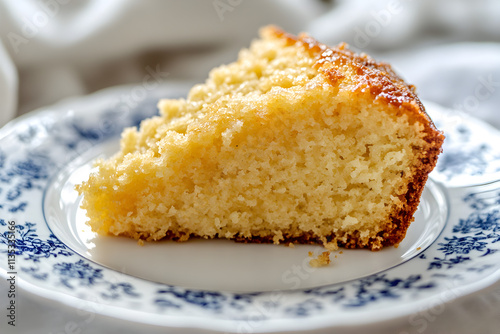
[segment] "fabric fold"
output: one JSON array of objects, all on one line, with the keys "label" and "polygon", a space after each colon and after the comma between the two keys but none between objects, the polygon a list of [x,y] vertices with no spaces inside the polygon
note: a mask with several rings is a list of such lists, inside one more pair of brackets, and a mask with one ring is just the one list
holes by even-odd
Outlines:
[{"label": "fabric fold", "polygon": [[1,42],[0,43],[0,127],[5,124],[16,116],[18,92],[18,75],[15,67],[12,61]]}]

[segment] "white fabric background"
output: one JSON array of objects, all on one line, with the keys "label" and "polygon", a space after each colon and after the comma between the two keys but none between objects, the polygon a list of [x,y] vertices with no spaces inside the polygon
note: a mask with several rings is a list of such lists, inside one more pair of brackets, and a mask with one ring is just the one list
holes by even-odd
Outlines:
[{"label": "white fabric background", "polygon": [[[321,41],[331,45],[345,40],[355,49],[390,62],[407,81],[416,85],[421,97],[477,116],[500,128],[500,2],[493,0],[392,0],[388,1],[352,0],[325,1],[315,0],[192,0],[177,1],[135,0],[80,1],[73,0],[0,0],[0,126],[18,115],[55,102],[66,97],[84,95],[108,86],[140,82],[149,69],[160,69],[168,82],[187,81],[198,82],[204,80],[210,68],[235,59],[238,50],[256,37],[258,28],[266,24],[273,23],[293,33],[306,31]],[[500,285],[496,285],[486,292],[447,307],[436,315],[430,315],[426,326],[417,326],[404,319],[373,329],[373,333],[497,333],[500,326]],[[13,333],[64,333],[69,322],[79,320],[76,310],[62,308],[21,294],[18,306],[20,325]],[[144,328],[97,316],[92,322],[80,328],[82,333],[110,333],[163,332],[157,328]],[[4,305],[4,285],[0,285],[0,308]],[[346,329],[345,333],[364,333],[366,329]],[[224,12],[219,3],[227,4]],[[0,324],[1,334],[6,331]]]}]

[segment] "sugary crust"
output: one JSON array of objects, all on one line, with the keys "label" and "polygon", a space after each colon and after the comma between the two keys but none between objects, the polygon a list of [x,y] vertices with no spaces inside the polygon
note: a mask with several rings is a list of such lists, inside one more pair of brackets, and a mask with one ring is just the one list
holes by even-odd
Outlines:
[{"label": "sugary crust", "polygon": [[307,50],[311,56],[317,59],[315,66],[322,70],[333,86],[338,86],[340,81],[345,77],[337,68],[347,66],[353,69],[356,74],[351,80],[357,83],[352,92],[363,92],[367,90],[373,95],[376,101],[381,101],[399,108],[401,113],[408,113],[412,115],[415,121],[418,121],[429,126],[433,138],[438,132],[442,143],[444,136],[436,128],[415,92],[415,87],[406,83],[400,76],[395,73],[389,64],[382,62],[378,62],[366,54],[357,54],[347,48],[347,44],[341,43],[335,47],[330,47],[317,41],[313,38],[304,33],[297,36],[289,34],[274,26],[270,26],[265,28],[260,32],[264,35],[273,35],[277,37],[286,39],[288,45],[299,43]]}]

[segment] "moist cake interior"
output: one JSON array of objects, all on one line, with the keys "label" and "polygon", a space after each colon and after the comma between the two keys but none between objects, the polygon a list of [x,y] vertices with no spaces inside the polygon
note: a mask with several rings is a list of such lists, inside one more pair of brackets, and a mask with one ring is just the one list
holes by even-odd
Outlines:
[{"label": "moist cake interior", "polygon": [[92,229],[102,234],[120,235],[147,240],[171,239],[183,241],[191,237],[226,238],[252,242],[275,242],[321,243],[331,250],[339,246],[376,249],[401,242],[413,217],[427,176],[435,164],[444,137],[434,127],[413,90],[394,74],[388,65],[377,63],[367,56],[357,56],[342,45],[331,49],[304,35],[297,38],[271,26],[262,31],[262,38],[253,42],[249,49],[241,50],[237,62],[214,69],[205,83],[193,87],[186,99],[159,101],[160,116],[143,121],[139,129],[129,128],[122,134],[121,151],[109,159],[97,161],[98,171],[77,188],[84,196],[83,207],[87,212]]}]

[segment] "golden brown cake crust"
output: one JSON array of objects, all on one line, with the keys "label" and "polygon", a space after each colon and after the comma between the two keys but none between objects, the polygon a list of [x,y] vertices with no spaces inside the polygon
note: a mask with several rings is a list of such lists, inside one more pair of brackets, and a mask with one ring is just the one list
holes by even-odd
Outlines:
[{"label": "golden brown cake crust", "polygon": [[436,136],[434,132],[439,132],[426,112],[424,107],[415,92],[415,87],[404,82],[402,78],[394,72],[392,68],[389,64],[382,62],[378,62],[366,54],[359,55],[347,48],[347,44],[341,43],[335,47],[330,47],[317,41],[313,38],[304,33],[297,36],[291,35],[276,27],[272,26],[264,29],[264,33],[271,33],[279,37],[285,38],[288,44],[300,43],[309,52],[311,56],[317,58],[316,66],[321,69],[328,78],[333,87],[339,84],[336,82],[344,76],[334,68],[345,65],[356,68],[356,77],[353,79],[359,83],[355,91],[362,91],[366,89],[375,96],[375,100],[380,100],[400,108],[402,113],[409,110],[414,112],[415,120],[430,126],[429,133],[433,140],[444,142],[444,136],[440,132],[440,136]]}]

